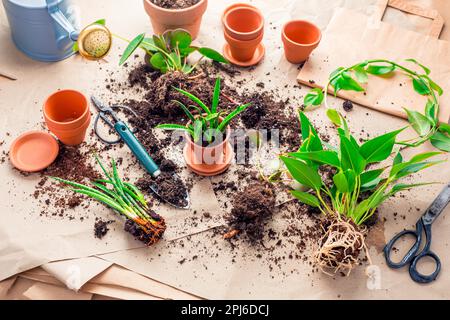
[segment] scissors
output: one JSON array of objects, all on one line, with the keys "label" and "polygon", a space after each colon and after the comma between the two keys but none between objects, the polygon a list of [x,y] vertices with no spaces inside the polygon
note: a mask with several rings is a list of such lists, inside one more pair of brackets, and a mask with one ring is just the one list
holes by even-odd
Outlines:
[{"label": "scissors", "polygon": [[[441,262],[439,258],[431,249],[431,242],[432,238],[431,227],[434,222],[444,210],[450,201],[450,182],[426,211],[416,224],[416,230],[406,230],[398,234],[385,246],[384,251],[386,261],[389,267],[395,269],[399,269],[409,265],[409,272],[413,281],[425,284],[430,283],[436,279],[441,270]],[[396,263],[391,260],[391,252],[396,242],[400,239],[409,235],[416,237],[416,241],[400,262]],[[429,275],[424,275],[417,270],[417,265],[420,260],[426,257],[428,257],[434,260],[436,267],[434,272]],[[422,233],[425,233],[425,246],[421,250],[421,246],[424,238]]]},{"label": "scissors", "polygon": [[[135,129],[131,130],[124,121],[120,120],[115,111],[122,109],[131,113],[136,117],[139,117],[131,108],[124,106],[106,106],[99,100],[92,95],[91,99],[99,112],[94,122],[94,129],[95,133],[100,140],[107,144],[116,144],[122,141],[126,144],[142,165],[151,176],[155,178],[162,174],[158,166],[139,141],[134,134],[138,131]],[[188,193],[183,194],[184,203],[174,203],[170,200],[166,199],[161,196],[162,192],[156,183],[150,183],[149,187],[156,195],[164,201],[177,208],[186,209],[190,208],[190,199]],[[108,140],[101,136],[98,126],[101,118],[107,125],[117,133],[119,137],[115,140]],[[182,180],[173,172],[172,176],[177,182]]]}]

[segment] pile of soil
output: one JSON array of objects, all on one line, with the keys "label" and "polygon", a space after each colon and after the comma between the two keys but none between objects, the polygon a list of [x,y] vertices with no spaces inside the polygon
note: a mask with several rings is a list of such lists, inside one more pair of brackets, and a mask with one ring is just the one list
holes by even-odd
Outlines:
[{"label": "pile of soil", "polygon": [[114,222],[115,221],[104,221],[101,219],[96,219],[96,221],[94,225],[94,234],[96,238],[101,239],[107,234],[109,230],[108,225]]},{"label": "pile of soil", "polygon": [[249,240],[253,243],[260,241],[264,236],[264,226],[268,219],[270,219],[275,208],[275,196],[270,185],[259,183],[253,183],[244,190],[236,195],[232,205],[233,205],[230,215],[226,216],[226,219],[232,230],[226,238],[230,238],[238,233],[243,232],[248,236]]},{"label": "pile of soil", "polygon": [[200,2],[200,0],[151,0],[152,3],[160,7],[167,9],[183,9],[188,8]]}]

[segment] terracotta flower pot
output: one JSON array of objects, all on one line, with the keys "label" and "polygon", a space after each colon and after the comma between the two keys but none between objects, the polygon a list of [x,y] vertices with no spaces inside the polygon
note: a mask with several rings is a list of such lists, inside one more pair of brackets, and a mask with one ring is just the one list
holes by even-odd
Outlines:
[{"label": "terracotta flower pot", "polygon": [[231,37],[237,40],[244,41],[249,41],[258,38],[264,31],[264,19],[261,11],[255,8],[247,7],[238,7],[230,10],[225,14],[223,21],[224,28],[224,32]]},{"label": "terracotta flower pot", "polygon": [[184,156],[186,163],[191,170],[200,175],[205,176],[213,176],[218,175],[226,171],[230,165],[234,154],[231,146],[229,140],[231,133],[231,129],[227,127],[226,135],[223,141],[216,145],[205,147],[199,145],[194,142],[189,134],[185,133],[186,140],[187,142],[184,151]]},{"label": "terracotta flower pot", "polygon": [[43,110],[45,121],[49,130],[57,136],[62,143],[69,145],[77,145],[83,142],[85,138],[86,132],[91,120],[91,116],[87,100],[85,96],[79,92],[72,90],[62,90],[51,95],[44,104]]},{"label": "terracotta flower pot", "polygon": [[153,28],[154,34],[163,34],[166,30],[185,29],[190,33],[193,39],[197,38],[199,32],[203,14],[205,13],[208,4],[208,0],[200,0],[196,5],[183,9],[166,9],[158,6],[152,3],[151,0],[144,0],[144,6],[146,11],[150,18]]},{"label": "terracotta flower pot", "polygon": [[226,8],[223,13],[222,18],[222,23],[224,23],[224,19],[226,14],[230,11],[236,8],[244,7],[247,8],[251,8],[261,11],[254,6],[250,4],[246,3],[234,3]]},{"label": "terracotta flower pot", "polygon": [[254,57],[256,50],[260,44],[263,38],[263,33],[260,34],[256,39],[245,41],[238,40],[229,36],[225,31],[224,36],[230,48],[230,51],[233,58],[239,61],[245,62],[250,60]]},{"label": "terracotta flower pot", "polygon": [[310,22],[302,20],[294,20],[285,24],[282,31],[282,37],[286,58],[290,63],[298,64],[306,61],[315,48],[319,45],[322,35],[320,29]]}]

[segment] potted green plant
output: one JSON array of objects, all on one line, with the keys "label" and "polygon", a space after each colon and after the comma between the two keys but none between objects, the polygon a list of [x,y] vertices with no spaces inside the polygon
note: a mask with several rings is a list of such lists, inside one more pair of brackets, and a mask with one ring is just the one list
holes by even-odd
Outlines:
[{"label": "potted green plant", "polygon": [[[319,248],[315,254],[315,259],[319,268],[326,273],[344,272],[348,274],[358,264],[360,254],[367,249],[365,243],[366,223],[376,212],[379,205],[399,192],[430,183],[405,184],[397,181],[430,167],[446,161],[426,161],[442,153],[438,152],[421,153],[405,161],[399,151],[391,165],[373,168],[375,165],[388,159],[392,153],[398,136],[404,129],[397,130],[374,138],[361,144],[351,135],[346,121],[337,111],[330,109],[327,114],[331,120],[337,127],[340,140],[340,144],[338,148],[323,143],[317,133],[304,113],[300,113],[303,143],[298,151],[280,156],[292,178],[310,188],[310,192],[292,190],[291,194],[300,201],[310,206],[318,208],[327,219],[326,232],[319,244]],[[321,166],[331,166],[336,170],[331,185],[324,182],[318,171]]]},{"label": "potted green plant", "polygon": [[144,7],[147,14],[149,15],[155,34],[161,34],[168,30],[171,30],[179,28],[185,29],[191,33],[194,39],[197,38],[201,24],[203,14],[204,14],[207,8],[208,2],[207,0],[196,0],[180,1],[174,0],[170,1],[154,0],[144,0]]},{"label": "potted green plant", "polygon": [[[179,29],[171,31],[167,31],[162,35],[154,35],[150,38],[146,38],[145,33],[139,35],[129,42],[129,44],[124,51],[120,60],[120,65],[123,65],[135,51],[139,48],[146,52],[146,62],[152,67],[162,73],[179,71],[188,74],[194,71],[198,65],[204,58],[208,58],[214,61],[222,63],[229,63],[218,51],[205,47],[200,47],[192,46],[192,38],[189,32]],[[188,56],[197,51],[202,56],[196,63],[192,64],[188,61]]]},{"label": "potted green plant", "polygon": [[229,167],[233,156],[233,152],[229,141],[231,132],[229,125],[232,120],[250,106],[250,104],[241,105],[228,114],[218,110],[220,97],[221,85],[220,77],[215,82],[214,94],[213,92],[212,105],[208,106],[196,96],[188,92],[178,88],[173,88],[188,98],[195,104],[188,107],[179,101],[175,101],[183,110],[190,121],[185,125],[173,124],[162,124],[157,126],[157,128],[168,130],[181,130],[185,132],[186,139],[187,143],[184,152],[184,157],[189,168],[199,175],[209,176],[221,174]]}]

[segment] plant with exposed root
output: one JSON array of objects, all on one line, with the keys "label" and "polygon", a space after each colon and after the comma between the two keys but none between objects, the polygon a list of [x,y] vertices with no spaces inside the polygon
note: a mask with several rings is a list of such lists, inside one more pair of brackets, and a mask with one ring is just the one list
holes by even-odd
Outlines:
[{"label": "plant with exposed root", "polygon": [[148,246],[153,245],[161,239],[166,229],[165,220],[150,209],[144,196],[138,188],[132,184],[122,180],[119,176],[116,164],[112,159],[112,171],[109,173],[97,157],[96,159],[104,174],[106,179],[103,179],[92,182],[92,187],[54,177],[52,178],[73,188],[70,189],[78,194],[82,194],[94,199],[106,205],[126,218],[125,231],[130,233]]},{"label": "plant with exposed root", "polygon": [[[329,224],[325,229],[325,236],[320,240],[319,248],[315,254],[315,260],[319,268],[328,274],[342,272],[348,275],[353,268],[358,264],[360,255],[364,251],[367,255],[367,248],[365,242],[366,228],[363,224],[374,215],[379,205],[392,196],[399,192],[430,183],[404,184],[397,181],[445,161],[426,161],[442,153],[438,152],[420,153],[406,162],[399,151],[395,157],[391,166],[372,168],[376,165],[388,159],[393,152],[397,137],[404,129],[397,130],[374,138],[361,144],[352,136],[345,120],[337,111],[330,109],[327,114],[337,128],[340,140],[339,148],[325,143],[320,139],[316,131],[304,113],[300,113],[301,128],[303,141],[300,149],[296,152],[286,154],[281,156],[289,174],[295,181],[309,188],[311,192],[304,192],[295,190],[291,191],[293,196],[307,205],[318,208],[328,219]],[[331,183],[325,183],[319,172],[320,166],[330,166],[336,169]]]}]

